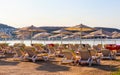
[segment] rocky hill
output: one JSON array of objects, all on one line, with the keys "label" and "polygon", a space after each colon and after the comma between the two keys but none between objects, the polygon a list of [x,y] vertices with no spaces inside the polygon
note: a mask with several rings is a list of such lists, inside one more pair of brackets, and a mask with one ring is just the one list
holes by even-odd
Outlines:
[{"label": "rocky hill", "polygon": [[4,32],[9,35],[12,36],[13,36],[13,31],[15,31],[17,29],[13,27],[5,24],[0,23],[0,32]]},{"label": "rocky hill", "polygon": [[17,29],[15,27],[9,26],[10,25],[0,23],[0,28],[8,28]]},{"label": "rocky hill", "polygon": [[109,32],[114,32],[115,31],[120,32],[120,29],[114,28],[101,27],[95,27],[95,29],[100,30],[98,29],[102,29]]},{"label": "rocky hill", "polygon": [[[111,28],[101,27],[93,27],[97,30],[102,29],[109,32],[114,32],[115,31],[120,32],[120,29],[115,28]],[[44,29],[48,32],[50,32],[61,29],[62,28],[67,28],[65,27],[61,27],[63,26],[59,27],[39,27],[43,29]]]}]

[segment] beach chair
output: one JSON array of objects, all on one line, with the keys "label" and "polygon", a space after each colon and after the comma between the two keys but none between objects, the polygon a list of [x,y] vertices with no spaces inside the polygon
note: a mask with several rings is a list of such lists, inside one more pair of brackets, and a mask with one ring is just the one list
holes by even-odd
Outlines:
[{"label": "beach chair", "polygon": [[116,50],[116,55],[120,55],[120,49],[118,50]]},{"label": "beach chair", "polygon": [[48,51],[44,50],[44,46],[41,44],[32,44],[33,47],[35,47],[36,51],[40,53],[48,53],[46,52]]},{"label": "beach chair", "polygon": [[47,46],[49,57],[55,57],[61,55],[60,52],[61,54],[62,49],[60,47],[57,49],[56,49],[53,47]]},{"label": "beach chair", "polygon": [[64,56],[61,62],[61,64],[71,64],[72,65],[75,61],[75,57],[72,52],[68,51],[70,50],[66,50],[61,53],[64,55]]},{"label": "beach chair", "polygon": [[55,57],[56,56],[56,52],[54,48],[55,47],[47,47],[49,51],[48,54],[49,57]]},{"label": "beach chair", "polygon": [[111,52],[110,50],[106,49],[102,50],[101,51],[102,54],[101,58],[104,59],[116,59],[116,55],[112,53]]},{"label": "beach chair", "polygon": [[116,45],[116,55],[120,55],[120,45]]},{"label": "beach chair", "polygon": [[80,50],[80,57],[81,57],[79,61],[80,64],[86,63],[90,65],[88,66],[91,66],[93,62],[93,60],[91,56],[89,51],[87,50]]},{"label": "beach chair", "polygon": [[46,54],[39,53],[39,54],[36,52],[34,47],[28,47],[30,46],[26,47],[25,46],[25,50],[28,55],[26,58],[32,60],[34,63],[36,60],[43,59],[45,61],[49,60],[48,59],[48,55]]},{"label": "beach chair", "polygon": [[25,55],[25,52],[20,49],[22,48],[18,47],[14,47],[16,48],[13,48],[15,52],[15,54],[13,58],[14,58],[15,61],[17,58],[21,60],[23,60]]},{"label": "beach chair", "polygon": [[100,59],[101,56],[102,55],[98,53],[97,50],[96,50],[92,49],[94,50],[89,50],[91,56],[93,60],[93,63],[100,64],[100,63],[101,57]]},{"label": "beach chair", "polygon": [[0,57],[5,57],[5,52],[0,46]]}]

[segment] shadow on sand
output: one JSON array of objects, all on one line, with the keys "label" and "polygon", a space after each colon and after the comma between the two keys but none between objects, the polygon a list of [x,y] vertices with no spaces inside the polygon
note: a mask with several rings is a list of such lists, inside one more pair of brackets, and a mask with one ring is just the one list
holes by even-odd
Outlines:
[{"label": "shadow on sand", "polygon": [[9,65],[14,66],[20,63],[21,62],[15,61],[10,61],[0,60],[0,66],[4,66]]},{"label": "shadow on sand", "polygon": [[47,62],[45,62],[41,63],[43,62],[40,63],[40,62],[36,64],[41,64],[42,65],[37,68],[35,69],[37,70],[41,70],[39,71],[43,70],[42,71],[54,72],[65,71],[69,71],[70,67],[69,67],[65,65],[66,66],[55,64],[57,63],[53,63],[49,61]]},{"label": "shadow on sand", "polygon": [[118,71],[119,70],[118,66],[120,66],[120,65],[95,65],[91,66],[91,67],[100,69],[101,70],[115,72],[113,71]]},{"label": "shadow on sand", "polygon": [[20,63],[20,61],[9,61],[8,59],[8,61],[5,59],[9,58],[13,58],[13,55],[15,54],[11,54],[9,53],[10,54],[5,54],[5,57],[0,57],[0,66],[10,65],[14,66]]}]

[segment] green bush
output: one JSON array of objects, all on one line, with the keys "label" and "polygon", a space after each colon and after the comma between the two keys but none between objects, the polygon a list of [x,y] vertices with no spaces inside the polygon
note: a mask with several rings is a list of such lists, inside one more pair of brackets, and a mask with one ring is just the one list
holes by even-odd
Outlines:
[{"label": "green bush", "polygon": [[114,75],[120,75],[120,68],[119,70],[111,74]]}]

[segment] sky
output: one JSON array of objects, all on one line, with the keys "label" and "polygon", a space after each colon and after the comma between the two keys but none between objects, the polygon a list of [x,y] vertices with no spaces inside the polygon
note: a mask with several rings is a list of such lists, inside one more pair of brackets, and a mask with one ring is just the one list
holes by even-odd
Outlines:
[{"label": "sky", "polygon": [[6,24],[17,28],[22,27],[33,25],[38,26],[74,26],[82,23],[83,24],[87,25],[91,27],[104,27],[119,28],[120,30],[120,0],[0,0],[0,23]]}]

